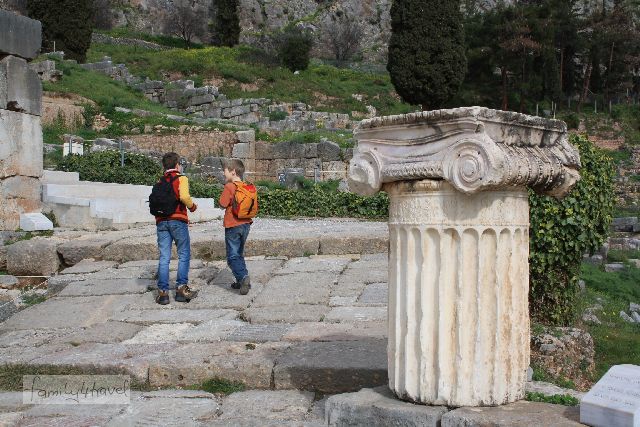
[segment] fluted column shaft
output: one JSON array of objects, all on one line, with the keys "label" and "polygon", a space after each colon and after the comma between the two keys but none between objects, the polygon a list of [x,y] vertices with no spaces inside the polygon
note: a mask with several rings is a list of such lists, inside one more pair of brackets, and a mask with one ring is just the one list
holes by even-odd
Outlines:
[{"label": "fluted column shaft", "polygon": [[385,190],[390,194],[389,335],[388,354],[390,388],[402,399],[430,405],[465,406],[501,405],[521,399],[524,395],[524,387],[529,359],[529,331],[528,298],[529,209],[526,189],[522,188],[465,195],[443,181],[426,180],[385,184]]}]

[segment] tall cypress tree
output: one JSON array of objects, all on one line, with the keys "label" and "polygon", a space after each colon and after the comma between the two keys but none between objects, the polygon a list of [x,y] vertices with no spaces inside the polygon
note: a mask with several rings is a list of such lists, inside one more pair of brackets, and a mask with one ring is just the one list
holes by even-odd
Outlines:
[{"label": "tall cypress tree", "polygon": [[440,108],[457,93],[464,79],[467,66],[460,0],[394,0],[391,10],[391,19],[392,33],[390,41],[387,69],[398,94],[408,103],[422,105],[423,109],[435,109]]},{"label": "tall cypress tree", "polygon": [[213,19],[210,26],[211,32],[211,39],[213,44],[219,46],[226,46],[233,47],[239,43],[240,29],[238,10],[239,4],[239,0],[214,0],[211,7],[211,12]]},{"label": "tall cypress tree", "polygon": [[28,17],[41,21],[43,28],[43,49],[48,50],[53,49],[55,41],[55,49],[65,51],[66,58],[84,62],[86,58],[86,52],[89,48],[91,43],[92,29],[94,21],[94,9],[93,0],[29,0],[27,5]]}]

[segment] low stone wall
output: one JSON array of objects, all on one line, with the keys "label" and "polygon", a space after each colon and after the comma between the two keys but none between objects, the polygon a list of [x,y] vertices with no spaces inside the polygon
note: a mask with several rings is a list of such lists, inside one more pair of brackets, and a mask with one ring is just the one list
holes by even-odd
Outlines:
[{"label": "low stone wall", "polygon": [[204,158],[209,156],[228,157],[232,156],[233,146],[239,141],[235,132],[208,131],[206,132],[193,132],[182,134],[160,135],[139,135],[126,137],[138,151],[163,153],[173,151],[177,153],[188,161],[198,163]]}]

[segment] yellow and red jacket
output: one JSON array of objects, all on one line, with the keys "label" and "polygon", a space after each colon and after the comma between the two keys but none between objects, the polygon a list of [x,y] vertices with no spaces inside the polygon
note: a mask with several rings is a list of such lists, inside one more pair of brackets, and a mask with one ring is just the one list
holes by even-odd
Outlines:
[{"label": "yellow and red jacket", "polygon": [[174,177],[178,176],[178,179],[175,179],[172,184],[176,196],[180,202],[177,207],[175,213],[167,217],[156,217],[156,224],[162,221],[171,220],[179,220],[188,223],[189,221],[187,209],[193,211],[195,205],[190,195],[188,179],[186,176],[180,175],[176,169],[171,169],[166,171],[162,179],[169,181]]}]

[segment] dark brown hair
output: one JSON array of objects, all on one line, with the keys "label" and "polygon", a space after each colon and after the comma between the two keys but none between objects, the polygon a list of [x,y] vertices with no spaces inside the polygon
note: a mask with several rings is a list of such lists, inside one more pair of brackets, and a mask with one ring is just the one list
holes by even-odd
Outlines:
[{"label": "dark brown hair", "polygon": [[179,155],[174,152],[165,153],[162,159],[162,163],[164,170],[167,170],[175,168],[179,161]]},{"label": "dark brown hair", "polygon": [[235,171],[238,176],[242,179],[244,175],[245,171],[245,167],[242,161],[237,159],[228,159],[224,161],[223,167],[228,170],[231,171]]}]

